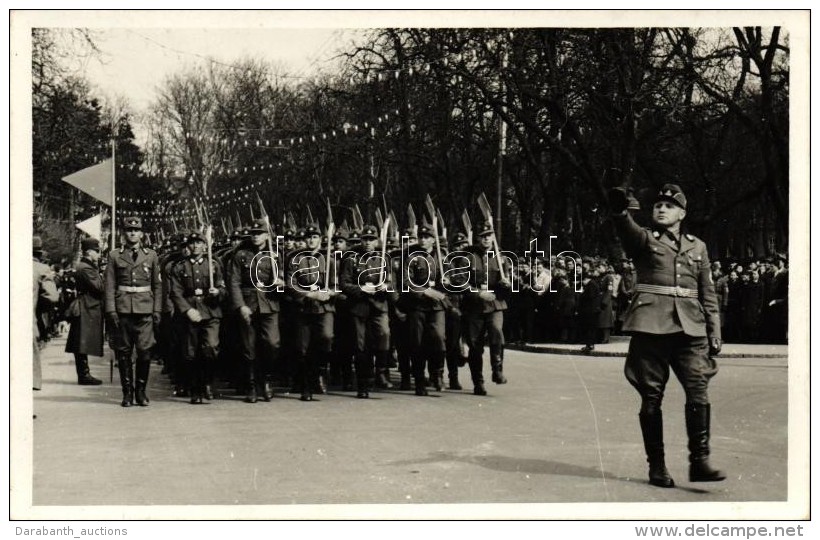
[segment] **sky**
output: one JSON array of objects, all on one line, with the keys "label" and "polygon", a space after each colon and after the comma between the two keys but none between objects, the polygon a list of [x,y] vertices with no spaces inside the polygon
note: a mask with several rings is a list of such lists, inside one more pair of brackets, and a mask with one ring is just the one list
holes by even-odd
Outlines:
[{"label": "sky", "polygon": [[[242,29],[128,28],[107,28],[94,31],[95,41],[101,52],[100,59],[94,58],[84,63],[84,75],[105,98],[121,96],[127,100],[132,111],[138,115],[144,112],[154,99],[158,88],[168,76],[187,67],[207,64],[207,57],[227,65],[246,57],[260,58],[283,66],[285,72],[298,76],[306,76],[330,67],[340,47],[351,39],[354,31],[335,28],[298,29],[290,28]],[[134,125],[140,140],[139,125]]]}]

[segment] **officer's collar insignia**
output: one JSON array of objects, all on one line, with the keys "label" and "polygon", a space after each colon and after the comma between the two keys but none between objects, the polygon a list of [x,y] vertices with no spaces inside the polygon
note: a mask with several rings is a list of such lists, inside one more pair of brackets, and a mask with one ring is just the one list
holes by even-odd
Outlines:
[{"label": "officer's collar insignia", "polygon": [[653,231],[653,237],[657,239],[658,238],[660,237],[660,233],[657,231]]},{"label": "officer's collar insignia", "polygon": [[690,234],[685,234],[686,238],[690,241],[694,241],[694,237]]}]

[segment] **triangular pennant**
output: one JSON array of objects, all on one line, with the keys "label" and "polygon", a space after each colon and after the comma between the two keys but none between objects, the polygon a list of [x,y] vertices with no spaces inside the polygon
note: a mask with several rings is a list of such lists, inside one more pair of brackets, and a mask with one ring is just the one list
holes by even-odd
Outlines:
[{"label": "triangular pennant", "polygon": [[101,227],[102,219],[102,215],[99,214],[76,224],[76,227],[90,236],[98,240],[102,240]]},{"label": "triangular pennant", "polygon": [[112,205],[112,187],[114,179],[111,159],[107,159],[98,164],[86,168],[62,178],[62,180],[107,205]]}]

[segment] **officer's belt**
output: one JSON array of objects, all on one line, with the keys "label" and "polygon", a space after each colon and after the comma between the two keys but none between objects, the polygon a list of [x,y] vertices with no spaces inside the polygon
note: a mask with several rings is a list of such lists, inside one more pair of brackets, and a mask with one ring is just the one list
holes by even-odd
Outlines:
[{"label": "officer's belt", "polygon": [[149,286],[119,286],[118,289],[119,291],[132,293],[151,292],[152,288]]},{"label": "officer's belt", "polygon": [[680,297],[699,298],[699,290],[680,287],[666,286],[646,284],[637,284],[635,288],[635,292],[640,292],[664,295]]}]

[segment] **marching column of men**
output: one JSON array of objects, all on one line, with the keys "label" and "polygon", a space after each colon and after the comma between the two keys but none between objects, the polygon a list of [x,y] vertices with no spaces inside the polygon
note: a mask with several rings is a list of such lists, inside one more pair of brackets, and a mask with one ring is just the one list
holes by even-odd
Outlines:
[{"label": "marching column of men", "polygon": [[[189,397],[192,404],[200,404],[220,396],[214,380],[234,388],[249,403],[271,400],[278,385],[299,393],[302,401],[310,401],[333,385],[367,399],[373,389],[393,389],[389,368],[397,363],[401,376],[400,390],[415,390],[416,396],[428,395],[428,386],[442,392],[446,366],[450,390],[462,390],[457,371],[469,361],[475,395],[486,395],[481,367],[485,341],[489,341],[494,383],[506,383],[502,370],[504,294],[510,283],[502,278],[491,249],[494,239],[489,223],[478,231],[482,245],[470,247],[464,234],[458,232],[450,245],[461,253],[462,272],[447,276],[454,263],[448,256],[446,237],[436,241],[434,228],[426,221],[416,230],[408,229],[403,247],[392,241],[382,247],[377,226],[366,225],[359,231],[335,230],[329,249],[317,224],[286,231],[283,245],[273,245],[273,232],[267,220],[255,220],[250,227],[234,230],[225,243],[209,252],[208,240],[199,232],[177,233],[164,244],[160,254],[143,244],[142,218],[130,217],[124,220],[125,245],[110,251],[105,275],[105,314],[122,386],[124,407],[149,404],[147,386],[151,360],[155,358],[173,383],[175,397]],[[131,361],[136,348],[136,365]]]}]

